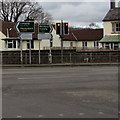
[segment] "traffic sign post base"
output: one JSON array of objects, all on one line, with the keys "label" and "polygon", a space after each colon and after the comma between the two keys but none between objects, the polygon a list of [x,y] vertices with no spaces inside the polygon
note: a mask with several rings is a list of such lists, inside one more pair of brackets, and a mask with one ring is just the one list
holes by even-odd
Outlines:
[{"label": "traffic sign post base", "polygon": [[49,62],[51,65],[52,61],[52,56],[53,55],[49,54]]}]

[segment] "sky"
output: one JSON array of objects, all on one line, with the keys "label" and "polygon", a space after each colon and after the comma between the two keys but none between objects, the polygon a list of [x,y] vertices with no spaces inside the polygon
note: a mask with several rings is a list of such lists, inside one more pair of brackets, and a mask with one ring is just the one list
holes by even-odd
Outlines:
[{"label": "sky", "polygon": [[[93,0],[91,1],[79,0],[81,2],[78,2],[78,0],[69,0],[65,0],[65,2],[59,0],[58,2],[54,0],[51,0],[51,2],[46,0],[45,2],[43,1],[38,3],[43,6],[44,11],[45,11],[51,14],[54,20],[54,24],[56,22],[60,22],[62,20],[69,23],[70,26],[75,27],[85,27],[89,25],[89,24],[93,22],[97,24],[101,27],[103,27],[103,25],[102,21],[105,16],[107,13],[110,7],[110,3],[109,0],[100,0],[103,2],[98,1],[96,2]],[[118,4],[119,0],[116,0],[116,6],[118,6]]]}]

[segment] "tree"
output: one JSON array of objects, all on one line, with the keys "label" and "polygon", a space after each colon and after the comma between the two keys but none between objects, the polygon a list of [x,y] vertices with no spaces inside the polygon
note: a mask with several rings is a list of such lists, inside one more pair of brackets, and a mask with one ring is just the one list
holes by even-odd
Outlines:
[{"label": "tree", "polygon": [[92,28],[100,28],[100,26],[95,23],[94,24],[93,22],[89,24],[89,27]]},{"label": "tree", "polygon": [[51,22],[52,18],[51,15],[46,12],[45,13],[42,7],[43,6],[40,6],[38,2],[34,2],[26,1],[28,2],[23,2],[20,0],[18,0],[16,3],[16,0],[12,0],[12,2],[5,2],[5,0],[2,0],[0,3],[0,19],[4,21],[12,22],[16,22],[22,20],[22,21],[25,20],[23,21],[31,20],[31,19],[37,22],[42,23],[46,23],[46,24]]}]

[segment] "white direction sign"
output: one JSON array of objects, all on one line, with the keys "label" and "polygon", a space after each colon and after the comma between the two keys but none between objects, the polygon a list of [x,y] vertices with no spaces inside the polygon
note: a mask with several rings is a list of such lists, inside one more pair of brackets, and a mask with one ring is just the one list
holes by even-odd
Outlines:
[{"label": "white direction sign", "polygon": [[49,41],[52,37],[50,33],[46,34],[47,33],[41,33],[39,34],[38,35],[38,40],[49,39]]},{"label": "white direction sign", "polygon": [[21,41],[22,40],[32,40],[32,34],[28,33],[24,33],[20,34]]}]

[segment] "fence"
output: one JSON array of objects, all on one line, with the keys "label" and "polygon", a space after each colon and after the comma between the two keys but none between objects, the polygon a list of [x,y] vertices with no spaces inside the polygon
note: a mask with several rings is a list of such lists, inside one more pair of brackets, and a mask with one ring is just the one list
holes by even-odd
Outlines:
[{"label": "fence", "polygon": [[[97,52],[84,52],[68,51],[63,51],[63,63],[105,63],[109,62],[110,63],[119,62],[120,54],[119,56],[119,51],[110,52],[109,50],[109,52],[105,51],[99,52],[101,51]],[[20,51],[15,52],[15,51],[13,52],[2,52],[2,64],[21,64],[21,60]],[[41,51],[40,58],[41,64],[48,64],[50,63],[49,52],[50,51]],[[52,63],[61,63],[61,52],[59,51],[52,51]],[[31,64],[39,64],[39,52],[37,51],[32,51],[31,54]],[[29,64],[30,62],[30,56],[28,51],[24,51],[23,54],[23,64]]]}]

